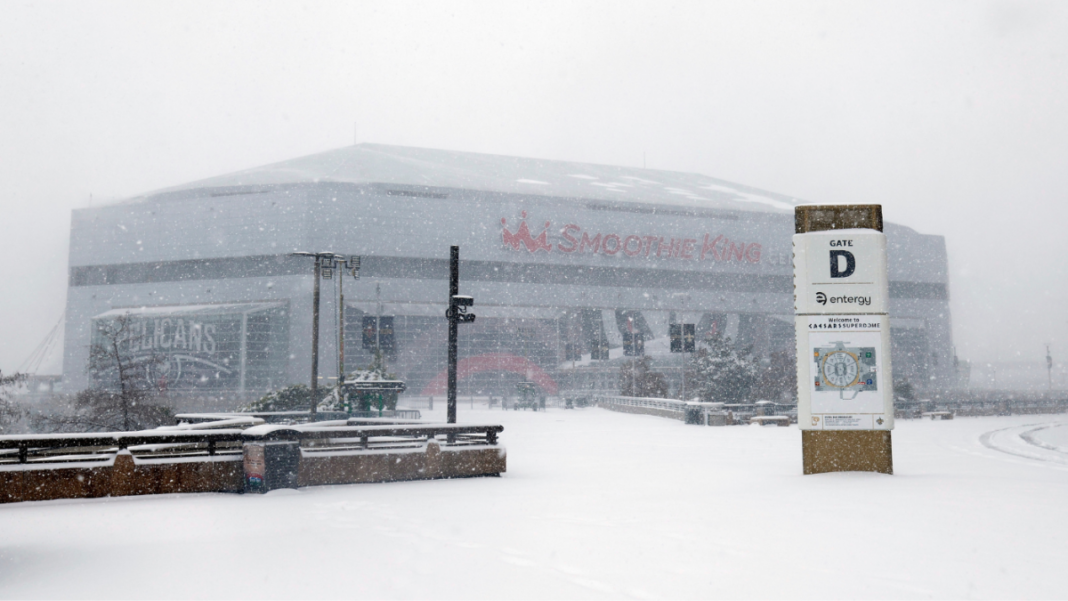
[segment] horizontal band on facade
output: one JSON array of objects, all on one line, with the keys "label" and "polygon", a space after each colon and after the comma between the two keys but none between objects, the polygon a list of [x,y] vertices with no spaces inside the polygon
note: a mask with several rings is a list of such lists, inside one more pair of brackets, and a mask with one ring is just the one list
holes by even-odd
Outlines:
[{"label": "horizontal band on facade", "polygon": [[[595,286],[601,287],[690,290],[713,290],[781,294],[793,294],[792,276],[711,273],[643,268],[532,264],[491,261],[462,261],[460,267],[461,281]],[[234,279],[254,277],[310,276],[312,264],[306,257],[282,254],[238,257],[81,266],[70,267],[68,284],[72,287]],[[448,260],[381,256],[367,256],[362,259],[361,276],[382,278],[448,280]],[[889,283],[890,298],[947,300],[948,294],[945,284],[897,281]]]}]

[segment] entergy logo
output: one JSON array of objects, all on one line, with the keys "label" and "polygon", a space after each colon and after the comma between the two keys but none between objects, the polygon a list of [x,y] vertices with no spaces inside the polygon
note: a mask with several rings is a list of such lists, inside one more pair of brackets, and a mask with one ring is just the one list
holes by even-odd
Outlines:
[{"label": "entergy logo", "polygon": [[543,250],[547,252],[552,252],[552,246],[548,241],[548,230],[551,224],[549,221],[545,222],[545,228],[541,234],[535,238],[531,234],[526,222],[527,214],[524,210],[521,214],[521,222],[514,234],[507,228],[507,218],[501,218],[503,244],[510,247],[515,250],[519,250],[521,245],[525,246],[529,252],[533,253],[539,250]]},{"label": "entergy logo", "polygon": [[818,303],[822,305],[826,305],[827,301],[827,297],[825,293],[821,291],[822,292],[817,292],[816,297],[817,304]]}]

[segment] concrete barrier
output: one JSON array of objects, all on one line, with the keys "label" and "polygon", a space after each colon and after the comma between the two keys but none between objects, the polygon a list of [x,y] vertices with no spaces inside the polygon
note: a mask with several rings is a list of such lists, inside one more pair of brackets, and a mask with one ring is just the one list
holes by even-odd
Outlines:
[{"label": "concrete barrier", "polygon": [[91,465],[65,464],[36,464],[3,466],[0,470],[0,503],[60,499],[198,492],[240,492],[243,488],[244,475],[240,455],[171,462],[135,459],[128,451],[121,451],[108,460]]},{"label": "concrete barrier", "polygon": [[[263,425],[243,430],[166,430],[126,433],[8,436],[0,437],[0,503],[45,500],[197,492],[258,492],[287,487],[499,475],[506,471],[507,453],[496,441],[502,426],[439,424],[385,423],[381,420],[349,420],[332,426],[329,422],[289,427]],[[362,421],[372,421],[374,425],[354,425]]]},{"label": "concrete barrier", "polygon": [[322,452],[306,449],[302,450],[298,486],[380,482],[498,475],[506,471],[506,450],[502,447],[467,447],[451,448],[431,440],[423,449],[402,449],[391,452]]}]

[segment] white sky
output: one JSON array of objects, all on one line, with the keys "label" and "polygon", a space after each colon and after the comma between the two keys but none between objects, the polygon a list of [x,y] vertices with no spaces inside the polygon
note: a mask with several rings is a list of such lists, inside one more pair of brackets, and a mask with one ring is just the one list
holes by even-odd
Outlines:
[{"label": "white sky", "polygon": [[648,167],[698,172],[818,202],[882,203],[886,220],[947,236],[955,339],[962,359],[1041,361],[1050,342],[1056,359],[1068,361],[1068,235],[1064,231],[1068,167],[1068,4],[1033,2],[793,2],[507,3],[35,2],[5,1],[0,13],[0,370],[17,369],[58,319],[64,309],[70,208],[114,198],[351,144],[356,122],[360,141],[639,166],[645,152]]}]

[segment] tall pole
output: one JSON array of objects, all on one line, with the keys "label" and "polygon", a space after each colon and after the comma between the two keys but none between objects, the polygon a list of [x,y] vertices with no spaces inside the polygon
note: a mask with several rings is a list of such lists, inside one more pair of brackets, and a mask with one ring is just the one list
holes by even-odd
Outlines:
[{"label": "tall pole", "polygon": [[1047,362],[1048,382],[1049,389],[1052,390],[1052,359],[1050,351],[1050,345],[1046,344],[1047,352],[1046,358]]},{"label": "tall pole", "polygon": [[[447,392],[447,423],[456,423],[457,370],[458,322],[456,314],[451,314],[448,320],[448,362],[447,373],[448,377]],[[453,305],[453,299],[459,292],[459,275],[458,271],[459,259],[459,246],[450,246],[450,270],[449,307]]]},{"label": "tall pole", "polygon": [[376,360],[381,368],[382,363],[380,341],[381,312],[380,289],[380,284],[376,282],[376,315],[375,334],[376,338],[375,343]]},{"label": "tall pole", "polygon": [[343,287],[344,278],[339,271],[338,276],[339,295],[338,304],[338,315],[339,319],[338,334],[338,378],[337,383],[339,387],[343,383],[344,377],[344,347],[345,319]]},{"label": "tall pole", "polygon": [[314,421],[317,411],[318,357],[319,335],[320,278],[321,272],[321,260],[318,254],[315,258],[314,273],[313,312],[312,335],[312,348],[311,385],[311,394],[310,413],[312,421]]}]

